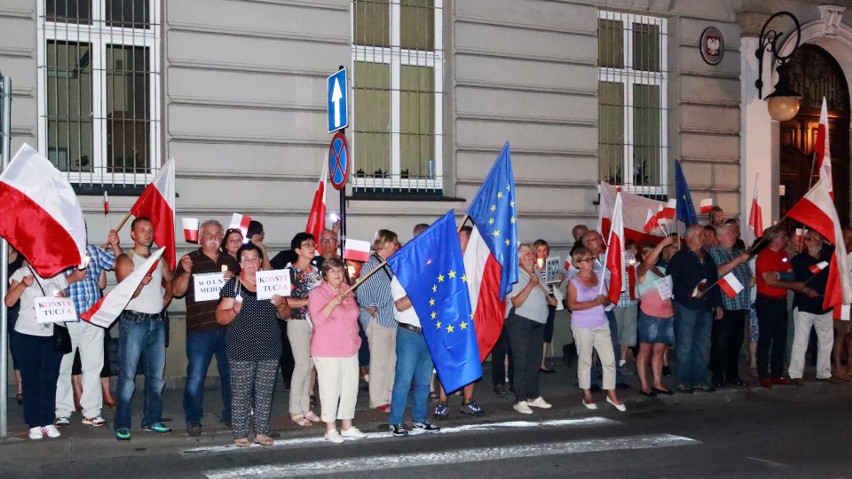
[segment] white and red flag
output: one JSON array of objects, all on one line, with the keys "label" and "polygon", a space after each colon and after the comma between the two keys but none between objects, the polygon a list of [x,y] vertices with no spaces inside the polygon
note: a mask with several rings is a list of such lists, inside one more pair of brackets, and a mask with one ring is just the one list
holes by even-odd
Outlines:
[{"label": "white and red flag", "polygon": [[753,239],[763,236],[763,226],[762,209],[758,201],[758,196],[757,185],[755,185],[754,193],[749,215],[748,228],[753,234]]},{"label": "white and red flag", "polygon": [[650,234],[655,228],[660,228],[660,224],[658,219],[656,215],[652,212],[649,208],[648,211],[645,224],[643,228],[645,232]]},{"label": "white and red flag", "polygon": [[[651,241],[656,243],[664,234],[661,230],[650,234],[645,230],[648,211],[657,211],[664,203],[621,190],[622,202],[622,212],[625,240],[632,240],[640,244]],[[601,182],[600,187],[600,198],[599,223],[603,237],[607,237],[611,223],[616,196],[619,187]]]},{"label": "white and red flag", "polygon": [[658,218],[662,220],[674,220],[676,215],[677,199],[669,199],[667,203],[661,209],[658,214]]},{"label": "white and red flag", "polygon": [[610,279],[608,293],[608,297],[612,303],[618,303],[624,284],[625,275],[624,240],[624,223],[622,213],[622,203],[621,192],[617,193],[612,216],[612,226],[609,233],[609,238],[607,243],[606,260],[606,266],[610,273]]},{"label": "white and red flag", "polygon": [[175,240],[175,176],[174,159],[170,160],[163,166],[154,179],[146,188],[131,208],[131,212],[136,218],[145,217],[151,220],[154,228],[154,242],[161,248],[165,250],[163,254],[169,262],[170,269],[174,270],[176,265]]},{"label": "white and red flag", "polygon": [[707,199],[702,199],[700,202],[700,214],[707,214],[711,213],[713,206],[714,206],[712,198],[705,198]]},{"label": "white and red flag", "polygon": [[229,229],[239,229],[242,233],[243,238],[245,243],[249,242],[247,234],[248,230],[251,220],[251,216],[244,215],[237,213],[233,213],[229,227]]},{"label": "white and red flag", "polygon": [[198,218],[182,217],[182,223],[186,242],[196,243],[198,242],[199,232],[199,222]]},{"label": "white and red flag", "polygon": [[104,215],[108,215],[110,211],[108,194],[107,191],[104,191]]},{"label": "white and red flag", "polygon": [[815,146],[815,152],[817,156],[817,162],[819,174],[819,178],[825,180],[828,186],[828,190],[831,198],[834,199],[833,183],[829,142],[829,135],[827,113],[827,103],[824,96],[822,103],[821,111]]},{"label": "white and red flag", "polygon": [[65,269],[83,264],[86,250],[86,229],[82,210],[75,193],[64,174],[55,168],[48,159],[39,154],[36,150],[25,144],[21,147],[0,177],[0,235],[22,254],[39,275],[46,278],[53,276]]},{"label": "white and red flag", "polygon": [[829,274],[822,308],[827,309],[844,304],[852,303],[852,286],[849,273],[850,269],[845,246],[843,239],[841,224],[835,207],[830,194],[830,185],[821,177],[807,194],[787,213],[788,218],[799,221],[822,235],[824,239],[835,247],[829,265]]},{"label": "white and red flag", "polygon": [[826,261],[821,261],[808,267],[808,269],[811,273],[815,275],[820,273],[823,269],[829,265],[830,264]]},{"label": "white and red flag", "polygon": [[351,239],[352,238],[346,238],[344,246],[344,259],[349,259],[362,262],[366,262],[369,261],[371,247],[371,243],[367,241]]},{"label": "white and red flag", "polygon": [[718,281],[718,285],[723,292],[730,298],[733,298],[744,289],[744,285],[738,280],[733,272],[730,272]]},{"label": "white and red flag", "polygon": [[311,208],[305,231],[313,235],[316,241],[319,241],[320,235],[326,227],[326,186],[328,174],[328,163],[327,156],[323,164],[323,169],[317,187]]},{"label": "white and red flag", "polygon": [[84,320],[94,325],[105,328],[109,328],[130,301],[145,276],[151,273],[158,265],[159,258],[165,253],[165,248],[159,248],[153,252],[145,262],[134,270],[88,310],[79,316]]}]

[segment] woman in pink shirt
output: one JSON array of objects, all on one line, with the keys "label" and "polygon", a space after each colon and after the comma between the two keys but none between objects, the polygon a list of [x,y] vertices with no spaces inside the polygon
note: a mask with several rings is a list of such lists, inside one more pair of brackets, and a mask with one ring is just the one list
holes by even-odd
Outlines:
[{"label": "woman in pink shirt", "polygon": [[[359,309],[348,286],[344,282],[343,262],[336,258],[330,258],[324,261],[321,269],[322,283],[311,291],[308,302],[308,308],[314,327],[311,338],[311,355],[316,366],[321,404],[321,419],[326,425],[325,439],[336,444],[342,443],[345,438],[360,439],[367,436],[352,425],[357,398],[359,378],[358,353],[361,342],[358,331],[358,322]],[[341,432],[337,430],[337,419],[341,420]]]}]

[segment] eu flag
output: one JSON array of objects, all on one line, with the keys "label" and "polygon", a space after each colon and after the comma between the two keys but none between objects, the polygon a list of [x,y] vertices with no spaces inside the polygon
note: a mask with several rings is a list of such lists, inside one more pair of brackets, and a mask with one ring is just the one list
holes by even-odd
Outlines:
[{"label": "eu flag", "polygon": [[420,321],[436,369],[447,392],[454,391],[480,378],[482,373],[468,289],[460,245],[455,225],[454,210],[451,210],[388,259],[387,263],[405,290]]},{"label": "eu flag", "polygon": [[676,190],[676,202],[677,220],[684,222],[686,226],[697,224],[698,222],[689,188],[684,176],[679,159],[675,160]]}]

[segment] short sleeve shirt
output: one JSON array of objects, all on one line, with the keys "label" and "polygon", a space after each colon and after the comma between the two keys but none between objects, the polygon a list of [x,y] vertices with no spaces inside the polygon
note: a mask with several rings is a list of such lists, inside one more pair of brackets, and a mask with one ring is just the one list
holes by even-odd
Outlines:
[{"label": "short sleeve shirt", "polygon": [[757,255],[756,266],[756,278],[757,294],[763,295],[779,299],[786,298],[788,291],[784,288],[779,288],[768,286],[763,279],[763,273],[774,272],[788,272],[792,271],[792,265],[789,256],[785,250],[776,251],[766,248]]},{"label": "short sleeve shirt", "polygon": [[[311,291],[321,283],[321,277],[319,271],[314,267],[310,265],[308,270],[302,270],[291,264],[291,274],[292,288],[291,297],[295,299],[308,299]],[[295,320],[308,318],[308,305],[297,308],[292,308],[292,312],[290,318]]]},{"label": "short sleeve shirt", "polygon": [[[258,300],[255,293],[240,287],[239,294],[243,299],[243,305],[239,314],[228,326],[226,333],[226,354],[229,360],[238,361],[255,361],[278,360],[282,354],[281,331],[276,314],[276,308],[272,305],[270,300]],[[237,283],[235,279],[230,279],[223,287],[220,293],[221,298],[235,298],[237,291]]]}]

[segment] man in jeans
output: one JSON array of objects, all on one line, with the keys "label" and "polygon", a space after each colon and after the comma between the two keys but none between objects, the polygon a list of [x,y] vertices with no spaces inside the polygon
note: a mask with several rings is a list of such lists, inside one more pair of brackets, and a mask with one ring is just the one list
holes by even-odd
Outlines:
[{"label": "man in jeans", "polygon": [[218,324],[215,315],[218,302],[218,298],[201,301],[197,299],[195,288],[195,275],[224,272],[225,280],[229,280],[239,273],[240,266],[233,257],[219,250],[223,239],[223,227],[219,222],[211,219],[201,224],[199,237],[201,248],[182,257],[172,280],[172,287],[175,297],[186,297],[186,353],[188,361],[183,402],[188,434],[194,437],[201,435],[203,411],[203,392],[204,384],[211,359],[215,354],[220,381],[220,385],[223,404],[222,421],[230,426],[231,418],[231,393],[230,372],[225,350],[225,334],[227,327]]},{"label": "man in jeans", "polygon": [[[144,430],[165,434],[172,430],[161,423],[162,405],[162,393],[164,386],[165,346],[164,311],[171,299],[171,281],[173,277],[167,261],[160,259],[159,263],[143,280],[134,297],[119,317],[119,348],[120,374],[117,389],[117,405],[114,423],[116,440],[129,441],[131,437],[131,402],[135,389],[135,378],[140,358],[144,353],[146,366],[145,383],[144,409],[141,425]],[[143,264],[152,253],[153,235],[153,224],[147,217],[138,217],[131,224],[131,237],[135,246],[129,251],[119,256],[116,261],[116,278],[120,282]]]}]

